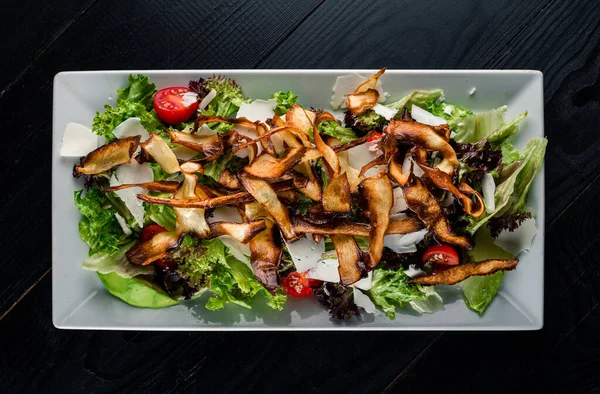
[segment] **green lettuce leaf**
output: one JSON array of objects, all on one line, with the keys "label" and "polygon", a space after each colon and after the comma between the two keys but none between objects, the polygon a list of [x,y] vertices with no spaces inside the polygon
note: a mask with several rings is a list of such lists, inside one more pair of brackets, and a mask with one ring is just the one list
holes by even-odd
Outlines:
[{"label": "green lettuce leaf", "polygon": [[415,300],[409,302],[410,306],[416,311],[420,313],[432,313],[443,310],[445,309],[442,297],[435,291],[435,286],[423,286],[417,285],[418,289],[425,295],[425,299],[421,300]]},{"label": "green lettuce leaf", "polygon": [[168,179],[172,175],[168,173],[157,163],[148,163],[148,164],[151,168],[153,172],[153,177],[154,181],[160,181]]},{"label": "green lettuce leaf", "polygon": [[298,100],[298,96],[291,91],[284,92],[280,90],[279,92],[273,93],[270,98],[277,100],[277,104],[274,111],[277,115],[282,116],[290,109],[292,105],[296,104]]},{"label": "green lettuce leaf", "polygon": [[373,271],[372,287],[368,294],[375,305],[381,308],[390,319],[394,319],[396,307],[400,307],[412,301],[421,301],[427,299],[428,295],[419,289],[418,285],[409,284],[410,277],[405,274],[403,270],[399,270],[395,271],[382,268],[378,268]]},{"label": "green lettuce leaf", "polygon": [[112,207],[107,198],[103,193],[96,189],[89,189],[86,194],[82,197],[83,190],[77,191],[74,194],[75,205],[83,216],[79,223],[79,232],[82,239],[90,247],[93,252],[97,252],[104,251],[109,253],[113,253],[118,251],[122,245],[131,242],[132,238],[124,233],[115,216],[116,211]]},{"label": "green lettuce leaf", "polygon": [[399,110],[405,107],[409,110],[411,110],[413,104],[425,108],[427,103],[438,100],[443,101],[441,99],[444,91],[438,89],[430,91],[416,90],[405,96],[399,100],[395,102],[385,105],[391,108],[394,108]]},{"label": "green lettuce leaf", "polygon": [[431,100],[424,103],[424,109],[436,116],[440,117],[447,120],[456,119],[462,118],[467,116],[473,114],[470,110],[463,108],[459,106],[447,103],[438,99],[434,99],[436,100]]},{"label": "green lettuce leaf", "polygon": [[152,109],[153,103],[153,95],[157,90],[155,84],[151,82],[149,77],[141,74],[135,76],[130,74],[128,78],[129,86],[117,91],[117,98],[123,100],[133,102],[138,102],[144,105],[148,110]]},{"label": "green lettuce leaf", "polygon": [[113,272],[106,274],[97,273],[103,284],[112,295],[121,299],[130,305],[138,307],[157,309],[167,307],[178,304],[178,300],[171,297],[155,284],[147,280],[140,278],[124,278]]},{"label": "green lettuce leaf", "polygon": [[121,247],[117,251],[112,253],[103,251],[96,253],[88,258],[82,263],[82,267],[87,270],[94,271],[104,274],[115,273],[123,278],[130,278],[141,275],[154,275],[154,268],[150,265],[134,265],[129,262],[125,254],[136,242],[131,242]]},{"label": "green lettuce leaf", "polygon": [[[245,98],[239,85],[234,80],[227,78],[215,76],[204,80],[204,86],[208,91],[215,90],[217,94],[207,107],[201,111],[202,115],[213,116],[221,116],[226,118],[230,117],[237,112],[242,104],[251,102],[251,98]],[[231,130],[233,125],[224,123],[208,124],[213,130],[221,133]]]},{"label": "green lettuce leaf", "polygon": [[492,217],[499,217],[520,214],[528,212],[527,199],[529,190],[537,172],[543,163],[547,142],[545,138],[531,139],[524,150],[524,157],[520,164],[510,175],[497,186],[494,196],[495,204],[495,210],[491,212],[487,212],[478,219],[471,218],[466,230],[472,234],[484,224],[488,222]]},{"label": "green lettuce leaf", "polygon": [[[473,276],[461,282],[458,286],[462,289],[464,301],[468,308],[480,315],[484,313],[486,309],[495,297],[504,277],[504,272],[498,272],[491,275],[483,276]],[[501,259],[512,258],[513,256],[494,244],[488,229],[484,227],[479,230],[475,235],[474,248],[468,253],[474,261],[481,261],[494,258]]]},{"label": "green lettuce leaf", "polygon": [[[176,225],[176,216],[173,207],[167,205],[161,204],[144,204],[145,213],[144,220],[145,223],[149,222],[153,222],[170,231],[174,230]],[[170,194],[156,194],[156,196],[161,197],[170,197]]]},{"label": "green lettuce leaf", "polygon": [[334,121],[322,121],[318,127],[320,132],[335,138],[339,140],[341,143],[345,143],[349,142],[358,138],[358,137],[353,130],[344,127],[340,125]]},{"label": "green lettuce leaf", "polygon": [[97,112],[92,125],[92,131],[97,134],[106,138],[108,142],[115,140],[116,138],[113,133],[114,129],[125,120],[132,117],[136,117],[140,118],[141,124],[146,130],[155,132],[168,141],[170,141],[168,134],[163,131],[163,126],[159,120],[152,106],[152,97],[156,90],[155,84],[151,83],[148,77],[143,75],[132,76],[131,74],[128,79],[129,85],[117,92],[117,99],[115,107],[108,105],[103,106],[105,110],[103,113]]}]

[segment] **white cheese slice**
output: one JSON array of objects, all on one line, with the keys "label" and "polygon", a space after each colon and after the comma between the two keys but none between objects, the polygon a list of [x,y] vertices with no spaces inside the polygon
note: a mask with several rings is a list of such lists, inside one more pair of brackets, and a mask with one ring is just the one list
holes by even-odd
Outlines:
[{"label": "white cheese slice", "polygon": [[381,104],[377,104],[372,108],[374,112],[383,117],[387,120],[389,121],[391,119],[397,114],[398,110],[393,108],[387,107]]},{"label": "white cheese slice", "polygon": [[[376,148],[377,146],[376,142],[368,142],[363,144],[359,145],[348,150],[348,161],[350,166],[360,171],[363,166],[375,159],[382,154],[381,150]],[[379,166],[375,166],[367,171],[365,174],[366,177],[370,177],[376,174],[379,170]]]},{"label": "white cheese slice", "polygon": [[310,234],[306,234],[303,238],[291,243],[286,242],[287,249],[298,272],[304,272],[316,266],[325,250],[324,240],[322,240],[317,244],[315,244]]},{"label": "white cheese slice", "polygon": [[392,234],[384,236],[384,246],[388,247],[397,253],[411,253],[417,251],[416,244],[422,241],[428,231],[427,229],[423,229],[418,231],[407,234]]},{"label": "white cheese slice", "polygon": [[182,98],[182,102],[185,107],[188,107],[197,101],[198,97],[198,94],[194,92],[187,92],[183,94]]},{"label": "white cheese slice", "polygon": [[203,124],[198,130],[195,134],[202,136],[211,135],[217,134],[215,133],[217,132],[213,130],[205,124]]},{"label": "white cheese slice", "polygon": [[420,179],[424,172],[412,158],[411,156],[406,156],[403,162],[402,168],[402,172],[405,173],[410,170],[411,165],[412,163],[413,173],[417,178],[418,176]]},{"label": "white cheese slice", "polygon": [[150,134],[144,128],[141,124],[140,118],[133,117],[135,118],[129,118],[124,121],[117,126],[113,131],[114,136],[119,139],[128,137],[141,136],[140,142],[144,142],[150,138]]},{"label": "white cheese slice", "polygon": [[376,307],[369,297],[360,290],[356,289],[353,290],[354,302],[358,307],[363,309],[366,313],[373,314],[377,313],[378,311]]},{"label": "white cheese slice", "polygon": [[367,277],[359,280],[352,285],[352,287],[358,288],[362,290],[369,291],[372,287],[372,278],[373,274],[372,271],[369,271]]},{"label": "white cheese slice", "polygon": [[316,265],[308,270],[306,276],[308,278],[320,280],[325,282],[340,283],[340,277],[338,269],[339,263],[337,259],[326,259],[324,260],[318,261]]},{"label": "white cheese slice", "polygon": [[530,250],[532,242],[537,232],[535,217],[524,221],[516,230],[512,232],[505,230],[501,231],[498,237],[494,240],[494,244],[500,247],[507,252],[515,256],[516,256],[523,251],[527,252]]},{"label": "white cheese slice", "polygon": [[277,99],[262,100],[258,99],[248,103],[244,103],[239,109],[237,114],[237,118],[244,117],[254,122],[257,121],[265,122],[269,118],[273,118],[274,114],[274,109],[277,104]]},{"label": "white cheese slice", "polygon": [[483,197],[485,204],[486,211],[491,213],[495,211],[495,190],[496,188],[495,181],[492,175],[488,173],[485,173],[482,178],[481,183]]},{"label": "white cheese slice", "polygon": [[201,110],[207,107],[210,103],[216,96],[217,94],[216,90],[213,89],[203,98],[199,104],[199,105],[198,109]]},{"label": "white cheese slice", "polygon": [[[139,164],[135,159],[130,162],[131,163],[120,165],[110,179],[110,186],[117,186],[123,184],[135,184],[149,182],[153,182],[153,171],[147,163]],[[137,194],[143,194],[144,190],[138,186],[130,188],[119,190],[115,192],[123,201],[140,227],[143,227],[144,215],[144,211],[143,202],[137,198]]]},{"label": "white cheese slice", "polygon": [[[233,129],[239,133],[244,136],[254,139],[258,137],[257,131],[253,128],[237,125]],[[244,148],[236,152],[235,156],[242,157],[248,157],[250,152],[248,148]],[[262,145],[259,143],[257,143],[257,154],[260,154],[262,151]]]},{"label": "white cheese slice", "polygon": [[127,235],[133,234],[131,229],[124,218],[118,213],[115,213],[115,216],[124,233]]},{"label": "white cheese slice", "polygon": [[[338,109],[341,107],[345,107],[345,102],[348,95],[354,93],[357,87],[367,80],[369,76],[364,76],[354,73],[338,77],[333,88],[333,93],[330,104],[333,109]],[[385,101],[385,95],[380,81],[378,81],[376,88],[379,94],[379,102]]]},{"label": "white cheese slice", "polygon": [[404,273],[408,275],[409,277],[414,278],[428,275],[427,272],[426,272],[419,268],[414,264],[410,264],[408,269],[404,270]]},{"label": "white cheese slice", "polygon": [[65,157],[78,157],[85,156],[92,151],[99,147],[99,139],[97,135],[92,132],[92,130],[78,123],[71,122],[67,124],[62,140],[60,151],[60,156]]},{"label": "white cheese slice", "polygon": [[415,121],[432,126],[436,126],[440,125],[448,123],[446,120],[440,117],[436,116],[425,110],[415,105],[412,106],[411,115]]},{"label": "white cheese slice", "polygon": [[446,106],[443,110],[444,113],[449,116],[452,116],[453,108],[452,106]]},{"label": "white cheese slice", "polygon": [[395,215],[402,212],[407,210],[408,208],[403,193],[402,188],[398,187],[393,189],[393,204],[392,208],[390,212],[390,215]]},{"label": "white cheese slice", "polygon": [[189,160],[199,154],[195,151],[184,146],[180,145],[172,149],[172,150],[175,155],[177,159],[184,160],[184,161]]}]

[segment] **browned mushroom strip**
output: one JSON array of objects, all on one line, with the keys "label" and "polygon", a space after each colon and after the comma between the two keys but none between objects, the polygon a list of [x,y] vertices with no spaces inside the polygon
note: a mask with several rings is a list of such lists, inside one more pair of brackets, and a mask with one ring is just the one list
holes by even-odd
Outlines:
[{"label": "browned mushroom strip", "polygon": [[267,228],[266,227],[264,219],[255,221],[243,223],[227,222],[218,222],[210,223],[210,238],[215,238],[220,236],[227,235],[232,237],[242,244],[246,244],[262,231]]},{"label": "browned mushroom strip", "polygon": [[341,283],[345,285],[349,285],[358,281],[361,277],[361,271],[359,267],[359,264],[361,260],[361,252],[354,237],[350,235],[331,235],[331,239],[337,254],[339,263],[338,271],[340,276]]},{"label": "browned mushroom strip", "polygon": [[154,159],[167,173],[172,174],[180,170],[177,158],[166,142],[158,135],[154,133],[151,133],[151,137],[146,142],[139,144],[145,152],[154,158]]},{"label": "browned mushroom strip", "polygon": [[171,181],[157,181],[153,182],[149,182],[137,184],[123,184],[116,186],[110,187],[103,190],[105,192],[112,192],[128,188],[136,187],[140,187],[146,190],[155,192],[168,193],[172,194],[176,192],[179,186],[179,182]]},{"label": "browned mushroom strip", "polygon": [[298,163],[304,154],[305,148],[301,147],[301,148],[288,148],[280,159],[266,153],[263,153],[256,158],[254,162],[244,168],[245,172],[255,177],[263,179],[273,179],[281,177]]},{"label": "browned mushroom strip", "polygon": [[209,123],[227,123],[231,124],[244,126],[249,127],[255,127],[256,123],[251,121],[246,118],[225,118],[218,116],[197,116],[195,123],[196,127],[199,127],[204,124]]},{"label": "browned mushroom strip", "polygon": [[130,263],[142,265],[146,265],[151,263],[166,256],[171,249],[178,247],[184,234],[180,229],[175,229],[177,230],[157,234],[149,240],[136,245],[126,252],[126,256]]},{"label": "browned mushroom strip", "polygon": [[438,151],[443,155],[443,159],[437,167],[448,174],[453,175],[459,164],[455,152],[448,142],[434,130],[431,126],[412,121],[392,119],[383,132],[394,135],[400,141],[406,141],[430,151]]},{"label": "browned mushroom strip", "polygon": [[219,175],[218,183],[223,186],[229,189],[239,189],[241,186],[236,176],[227,169],[224,169]]},{"label": "browned mushroom strip", "polygon": [[347,96],[346,105],[349,110],[355,115],[361,114],[367,110],[374,107],[377,102],[379,98],[379,94],[377,90],[373,89],[369,89],[365,91],[358,93],[354,93]]},{"label": "browned mushroom strip", "polygon": [[253,272],[256,277],[270,292],[274,293],[279,286],[280,282],[278,269],[281,259],[283,248],[279,234],[273,222],[267,219],[266,224],[266,228],[252,239],[249,244],[251,254],[250,259]]},{"label": "browned mushroom strip", "polygon": [[454,234],[448,221],[444,215],[441,207],[438,201],[427,189],[419,179],[413,176],[410,181],[402,187],[406,203],[410,210],[416,213],[421,220],[430,228],[441,241],[467,249],[471,249],[473,243],[467,237]]},{"label": "browned mushroom strip", "polygon": [[276,222],[286,239],[293,239],[296,235],[291,225],[291,223],[288,208],[279,201],[276,193],[270,185],[269,183],[261,179],[255,178],[246,174],[244,174],[239,176],[240,181],[245,189],[260,203]]},{"label": "browned mushroom strip", "polygon": [[368,208],[371,227],[369,237],[370,242],[369,247],[369,253],[365,255],[365,265],[368,270],[372,270],[379,262],[382,256],[384,243],[384,237],[390,221],[390,213],[393,203],[393,198],[392,185],[389,179],[385,173],[379,173],[378,175],[364,180],[361,184],[362,197],[366,200]]},{"label": "browned mushroom strip", "polygon": [[[371,229],[370,225],[346,221],[332,221],[322,224],[317,224],[311,223],[299,217],[294,217],[292,221],[294,228],[297,233],[308,233],[325,235],[336,234],[342,235],[363,236],[368,237]],[[410,217],[402,220],[390,221],[390,222],[385,234],[387,235],[394,234],[406,234],[421,230],[423,226],[421,222],[418,218]]]},{"label": "browned mushroom strip", "polygon": [[129,163],[133,154],[139,146],[140,136],[135,136],[116,140],[110,143],[96,149],[88,154],[82,161],[82,166],[76,166],[75,169],[77,172],[90,175],[102,173],[122,164]]},{"label": "browned mushroom strip", "polygon": [[339,164],[339,160],[334,150],[324,142],[321,136],[318,128],[319,124],[323,121],[338,121],[329,113],[325,112],[317,116],[313,124],[313,137],[317,148],[329,165],[334,173],[339,173],[340,168]]},{"label": "browned mushroom strip", "polygon": [[342,213],[343,212],[349,212],[351,209],[351,191],[346,173],[336,174],[331,181],[323,193],[321,201],[323,207],[325,211]]},{"label": "browned mushroom strip", "polygon": [[515,269],[519,261],[518,259],[515,258],[511,259],[494,259],[473,263],[468,263],[459,265],[433,275],[412,279],[411,282],[416,284],[425,285],[439,285],[437,284],[453,285],[459,283],[472,276],[483,276],[492,274],[499,271],[506,271]]},{"label": "browned mushroom strip", "polygon": [[216,134],[212,135],[199,135],[176,131],[168,131],[172,142],[186,147],[200,153],[204,154],[204,161],[211,161],[217,159],[223,153],[225,148],[220,136]]}]

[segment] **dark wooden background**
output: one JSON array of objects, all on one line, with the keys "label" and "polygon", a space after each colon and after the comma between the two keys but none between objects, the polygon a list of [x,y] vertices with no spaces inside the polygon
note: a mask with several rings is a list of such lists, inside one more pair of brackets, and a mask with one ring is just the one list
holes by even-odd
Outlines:
[{"label": "dark wooden background", "polygon": [[[547,0],[364,1],[273,0],[263,1],[19,0],[0,4],[0,123],[3,163],[0,178],[2,272],[0,290],[0,392],[104,393],[121,392],[381,392],[433,393],[540,392],[600,392],[600,106],[600,2],[596,0],[569,1]],[[509,69],[538,69],[544,72],[546,133],[550,141],[546,161],[546,248],[545,327],[538,332],[471,333],[467,332],[361,333],[183,333],[59,331],[51,323],[51,219],[50,180],[52,77],[62,70],[256,68],[382,68]]]}]

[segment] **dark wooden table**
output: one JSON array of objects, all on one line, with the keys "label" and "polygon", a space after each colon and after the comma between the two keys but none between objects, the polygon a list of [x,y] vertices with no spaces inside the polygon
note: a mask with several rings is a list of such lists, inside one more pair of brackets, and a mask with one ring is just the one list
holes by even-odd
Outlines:
[{"label": "dark wooden table", "polygon": [[[600,77],[600,3],[596,0],[570,1],[549,0],[363,1],[271,0],[259,2],[215,1],[21,0],[1,3],[0,107],[3,155],[1,214],[2,285],[0,289],[0,392],[159,392],[378,392],[384,390],[412,393],[559,392],[600,392]],[[471,333],[467,332],[361,333],[182,333],[59,331],[51,323],[51,215],[50,182],[52,77],[62,70],[254,68],[381,68],[536,69],[544,71],[546,132],[549,142],[546,163],[546,248],[545,327],[539,332]]]}]

